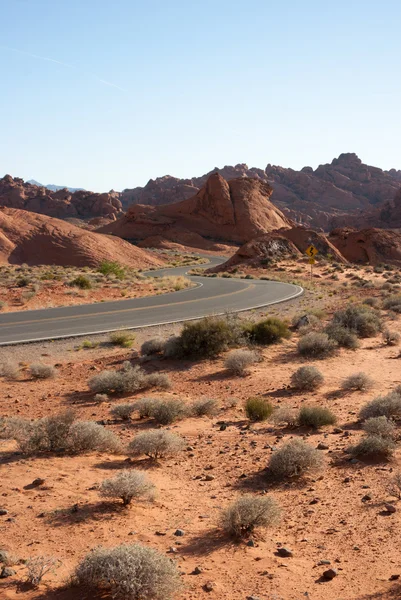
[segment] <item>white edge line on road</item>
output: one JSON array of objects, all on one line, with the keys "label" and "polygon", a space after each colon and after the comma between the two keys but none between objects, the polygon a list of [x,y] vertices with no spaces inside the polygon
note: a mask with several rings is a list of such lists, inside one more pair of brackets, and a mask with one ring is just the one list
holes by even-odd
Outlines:
[{"label": "white edge line on road", "polygon": [[[111,329],[71,334],[23,340],[3,342],[0,342],[0,347],[21,344],[33,343],[54,340],[88,336],[91,335],[98,335],[115,331],[117,331],[121,328],[113,328]],[[237,310],[231,311],[235,313],[243,312],[257,309],[276,304],[279,304],[296,298],[300,296],[304,293],[304,289],[300,286],[293,286],[298,288],[297,292],[285,298]],[[186,318],[143,325],[130,326],[124,327],[124,330],[144,329],[146,328],[189,321],[199,320],[205,317],[207,315],[201,315],[203,316]],[[217,313],[212,313],[217,316],[225,314],[227,312],[225,311]]]}]

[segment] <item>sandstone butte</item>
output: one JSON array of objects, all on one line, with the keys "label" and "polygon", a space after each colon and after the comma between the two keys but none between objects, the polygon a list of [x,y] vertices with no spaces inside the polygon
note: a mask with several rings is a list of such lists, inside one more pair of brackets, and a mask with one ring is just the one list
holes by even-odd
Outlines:
[{"label": "sandstone butte", "polygon": [[66,188],[56,191],[28,183],[19,178],[14,178],[6,174],[0,181],[0,205],[12,208],[21,209],[58,218],[84,218],[101,217],[116,218],[122,211],[122,205],[119,198],[119,193],[113,191],[102,194],[81,190],[72,193]]},{"label": "sandstone butte", "polygon": [[144,268],[162,264],[157,258],[143,250],[121,239],[88,231],[61,220],[23,210],[0,207],[0,264],[20,264],[25,263],[29,265],[51,264],[55,265],[80,267],[87,266],[94,267],[106,260],[118,262],[122,265],[137,268]]},{"label": "sandstone butte", "polygon": [[248,178],[239,178],[227,181],[220,174],[216,173],[209,177],[204,187],[192,197],[174,204],[157,206],[134,205],[129,208],[126,214],[117,220],[96,230],[102,233],[110,233],[123,238],[136,241],[141,240],[145,246],[147,238],[157,236],[178,243],[200,247],[205,247],[205,239],[211,238],[220,242],[244,243],[264,233],[283,228],[291,228],[294,223],[269,201],[273,190],[270,185],[262,181]]}]

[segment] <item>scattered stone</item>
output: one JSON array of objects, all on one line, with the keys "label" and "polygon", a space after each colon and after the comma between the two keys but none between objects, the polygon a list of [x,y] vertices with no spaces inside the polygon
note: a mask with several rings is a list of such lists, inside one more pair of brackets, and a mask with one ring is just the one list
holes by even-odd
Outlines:
[{"label": "scattered stone", "polygon": [[208,592],[210,592],[214,590],[215,588],[215,583],[210,581],[209,581],[204,584],[203,589]]},{"label": "scattered stone", "polygon": [[372,496],[369,494],[367,494],[361,498],[362,502],[366,502],[372,500]]},{"label": "scattered stone", "polygon": [[329,446],[328,445],[321,442],[317,445],[317,449],[320,450],[328,450],[329,448]]},{"label": "scattered stone", "polygon": [[204,480],[207,481],[213,481],[215,478],[215,476],[209,474],[205,476]]},{"label": "scattered stone", "polygon": [[387,503],[385,505],[385,509],[387,513],[395,513],[397,509],[396,508],[394,505]]},{"label": "scattered stone", "polygon": [[185,535],[185,532],[181,529],[177,529],[174,533],[175,536],[181,537]]},{"label": "scattered stone", "polygon": [[0,516],[4,516],[8,514],[8,510],[1,508],[0,509]]},{"label": "scattered stone", "polygon": [[390,576],[389,581],[395,581],[399,579],[400,578],[400,574],[394,574]]},{"label": "scattered stone", "polygon": [[331,568],[323,572],[323,578],[327,580],[331,580],[335,578],[338,574],[338,573],[337,569],[333,568]]},{"label": "scattered stone", "polygon": [[279,547],[277,551],[278,556],[283,557],[292,557],[293,555],[293,553],[289,548],[285,547]]},{"label": "scattered stone", "polygon": [[2,579],[10,577],[16,574],[15,570],[9,567],[6,567],[4,566],[1,571],[0,574],[0,578]]},{"label": "scattered stone", "polygon": [[196,566],[193,571],[192,574],[197,575],[201,574],[203,572],[201,568],[197,566]]}]

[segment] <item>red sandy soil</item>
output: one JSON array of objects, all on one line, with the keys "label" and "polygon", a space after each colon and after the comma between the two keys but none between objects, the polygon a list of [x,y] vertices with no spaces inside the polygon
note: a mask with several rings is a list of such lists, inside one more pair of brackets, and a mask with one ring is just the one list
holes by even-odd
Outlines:
[{"label": "red sandy soil", "polygon": [[[203,397],[218,399],[221,409],[215,418],[186,419],[170,428],[184,436],[192,449],[152,467],[147,460],[126,461],[128,455],[114,456],[97,453],[75,457],[58,456],[26,457],[16,454],[12,442],[1,441],[0,505],[10,512],[0,519],[0,545],[19,558],[46,554],[59,558],[64,564],[34,592],[17,586],[27,573],[23,565],[16,565],[17,576],[0,582],[0,597],[5,600],[88,600],[94,596],[76,588],[62,589],[78,560],[95,546],[140,542],[166,552],[174,546],[178,553],[168,555],[176,561],[185,585],[179,600],[199,600],[206,598],[244,600],[249,596],[281,600],[365,600],[399,598],[401,591],[389,577],[401,574],[400,511],[384,516],[384,503],[390,500],[398,506],[387,490],[389,479],[401,464],[400,449],[390,463],[348,462],[344,449],[362,435],[356,418],[360,406],[376,395],[385,393],[401,382],[397,348],[384,347],[380,338],[362,340],[362,347],[356,351],[341,350],[336,356],[322,361],[307,361],[321,369],[326,384],[316,392],[297,393],[289,389],[290,376],[303,362],[296,352],[297,334],[289,340],[263,350],[263,362],[255,366],[247,377],[230,377],[224,370],[224,358],[201,362],[152,360],[142,365],[148,372],[159,371],[168,372],[174,385],[169,393],[145,393],[149,396],[178,397],[188,401]],[[128,442],[139,431],[152,426],[149,422],[136,420],[126,425],[112,421],[108,409],[123,400],[116,398],[98,405],[88,391],[87,381],[94,373],[135,356],[132,351],[113,351],[102,355],[95,350],[59,355],[56,342],[43,361],[59,365],[56,380],[33,381],[22,375],[20,381],[1,380],[0,415],[38,418],[72,407],[81,419],[107,420],[107,426]],[[272,494],[282,507],[282,519],[279,527],[256,534],[254,547],[230,542],[218,529],[219,511],[242,492],[264,493]],[[242,404],[249,396],[265,396],[276,406],[284,403],[297,408],[306,402],[328,406],[336,413],[342,432],[336,434],[331,426],[314,433],[300,429],[290,430],[265,423],[248,426]],[[275,486],[263,475],[272,450],[295,436],[304,436],[314,448],[321,441],[329,447],[323,451],[327,467],[323,474]],[[122,468],[143,468],[159,490],[154,504],[136,503],[129,509],[102,502],[93,487]],[[338,391],[343,378],[362,369],[376,381],[372,391],[345,393]],[[318,563],[328,559],[339,575],[330,583],[319,580],[327,566]],[[300,306],[296,303],[275,308],[272,312],[290,317]],[[281,543],[294,551],[291,558],[282,559],[274,554]],[[300,305],[316,305],[318,295],[308,290]],[[28,349],[3,350],[2,357],[22,356]],[[38,489],[26,488],[37,476],[46,480]],[[202,587],[208,581],[214,582],[214,590],[207,594]],[[401,333],[400,322],[391,320],[389,327]],[[323,299],[342,304],[341,294],[336,296]],[[173,536],[178,527],[186,531],[183,538]],[[224,420],[229,426],[220,432],[218,422]],[[203,570],[198,576],[190,574],[197,565]],[[153,336],[142,332],[136,343]],[[373,500],[361,502],[367,492]],[[253,313],[255,319],[265,313],[260,311]],[[40,354],[40,345],[35,345],[36,357]],[[205,476],[212,474],[214,479],[206,482]],[[77,504],[77,512],[68,510]]]}]

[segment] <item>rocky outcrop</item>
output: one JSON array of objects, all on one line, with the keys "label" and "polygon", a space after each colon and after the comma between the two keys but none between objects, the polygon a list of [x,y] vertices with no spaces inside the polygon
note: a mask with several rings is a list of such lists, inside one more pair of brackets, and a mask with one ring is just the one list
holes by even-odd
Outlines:
[{"label": "rocky outcrop", "polygon": [[219,242],[243,243],[259,235],[278,229],[292,227],[292,222],[269,201],[273,189],[263,181],[247,178],[238,178],[227,182],[220,174],[213,174],[208,179],[204,187],[191,198],[174,204],[158,206],[133,205],[126,214],[115,222],[99,229],[100,232],[111,233],[126,239],[141,240],[156,236],[178,243],[190,245],[186,242],[190,239],[200,247],[198,235],[201,239],[210,238]]},{"label": "rocky outcrop", "polygon": [[111,217],[122,213],[122,205],[119,199],[119,194],[113,191],[100,194],[82,190],[72,193],[66,188],[53,192],[46,188],[26,183],[21,179],[7,175],[0,180],[0,205],[25,210],[58,218],[76,217],[84,219],[94,217]]},{"label": "rocky outcrop", "polygon": [[395,231],[375,228],[369,228],[358,231],[350,228],[334,229],[329,236],[329,240],[348,261],[356,263],[376,265],[382,263],[389,263],[401,266],[401,234]]},{"label": "rocky outcrop", "polygon": [[115,261],[122,265],[138,268],[145,268],[162,264],[160,260],[151,254],[121,239],[88,231],[61,220],[18,209],[0,207],[0,263],[39,265],[54,265],[83,267],[87,266],[94,267],[106,260]]},{"label": "rocky outcrop", "polygon": [[364,164],[354,153],[342,154],[329,164],[321,165],[315,170],[310,167],[305,167],[300,171],[268,164],[266,169],[249,168],[246,164],[217,168],[205,175],[188,179],[179,179],[168,176],[149,181],[145,187],[132,190],[124,190],[121,197],[124,206],[131,204],[149,204],[154,206],[176,202],[192,197],[205,183],[211,174],[218,173],[228,181],[242,177],[252,178],[270,184],[273,189],[272,202],[287,214],[290,218],[298,223],[328,230],[335,224],[334,219],[346,218],[350,214],[356,215],[362,211],[370,210],[375,207],[383,208],[385,203],[391,201],[401,183],[401,172],[394,169],[386,171]]}]

